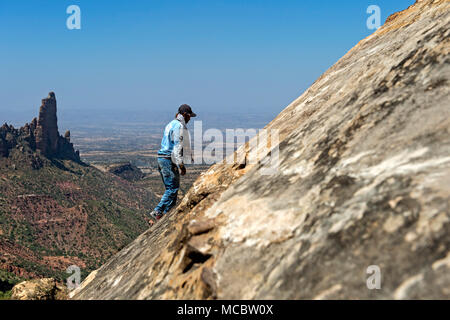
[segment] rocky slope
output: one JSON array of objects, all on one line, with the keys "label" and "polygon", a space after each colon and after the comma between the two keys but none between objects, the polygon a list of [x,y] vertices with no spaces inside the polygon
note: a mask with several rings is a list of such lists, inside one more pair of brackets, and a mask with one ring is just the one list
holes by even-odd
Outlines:
[{"label": "rocky slope", "polygon": [[66,132],[64,138],[58,131],[55,94],[50,92],[48,98],[43,99],[38,118],[18,130],[6,124],[0,128],[0,141],[2,146],[0,158],[0,291],[8,291],[14,282],[23,279],[46,277],[54,277],[60,281],[69,275],[65,273],[67,266],[78,265],[84,275],[97,268],[110,257],[129,243],[149,227],[143,216],[156,205],[156,197],[152,192],[136,186],[109,173],[102,172],[81,162],[78,154],[70,141],[70,133]]},{"label": "rocky slope", "polygon": [[[389,18],[382,28],[358,44],[315,82],[303,95],[289,105],[267,128],[279,130],[279,167],[273,174],[261,175],[264,166],[248,164],[246,159],[259,148],[241,148],[237,153],[241,163],[215,165],[198,179],[176,209],[89,276],[71,296],[76,299],[191,299],[195,298],[242,299],[321,299],[325,298],[376,299],[450,298],[450,104],[449,93],[450,1],[424,0]],[[381,289],[369,290],[366,284],[368,266],[377,265],[381,273]]]}]

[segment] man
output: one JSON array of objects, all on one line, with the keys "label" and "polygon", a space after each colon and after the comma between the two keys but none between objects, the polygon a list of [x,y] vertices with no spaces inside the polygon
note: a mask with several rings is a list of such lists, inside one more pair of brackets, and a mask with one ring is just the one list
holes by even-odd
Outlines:
[{"label": "man", "polygon": [[160,202],[150,215],[156,221],[161,218],[175,206],[180,183],[180,170],[182,175],[186,175],[186,170],[183,159],[185,157],[191,160],[190,149],[190,144],[189,137],[186,125],[192,117],[197,117],[189,105],[183,103],[179,108],[175,119],[168,124],[165,129],[161,144],[161,148],[158,153],[158,169],[161,175],[166,190]]}]

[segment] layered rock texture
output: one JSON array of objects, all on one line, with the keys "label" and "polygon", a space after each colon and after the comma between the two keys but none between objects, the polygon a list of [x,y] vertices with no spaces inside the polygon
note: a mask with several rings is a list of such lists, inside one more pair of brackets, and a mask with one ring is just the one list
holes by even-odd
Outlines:
[{"label": "layered rock texture", "polygon": [[38,119],[34,118],[32,122],[19,129],[13,127],[6,124],[0,128],[0,157],[8,157],[12,148],[23,149],[28,148],[34,151],[38,151],[44,156],[48,158],[69,159],[75,161],[80,162],[79,152],[74,150],[73,144],[70,141],[70,132],[66,132],[65,138],[59,135],[57,121],[57,104],[54,92],[50,92],[47,98],[42,100],[42,104],[39,111],[39,115]]},{"label": "layered rock texture", "polygon": [[18,284],[12,289],[12,294],[11,299],[16,300],[63,300],[67,299],[67,288],[63,285],[59,283],[54,279],[50,278],[46,278],[42,279],[38,279],[29,281],[25,281]]},{"label": "layered rock texture", "polygon": [[[450,298],[450,104],[449,93],[450,1],[424,0],[390,17],[382,28],[359,43],[314,83],[303,95],[293,102],[266,127],[279,132],[279,144],[270,147],[279,149],[279,163],[274,172],[263,174],[264,164],[249,164],[249,156],[256,151],[264,152],[264,148],[250,144],[238,150],[236,159],[245,159],[232,165],[224,163],[213,166],[197,180],[177,208],[87,278],[71,296],[76,299],[341,299],[385,299]],[[379,290],[376,279],[378,269],[381,277]],[[274,155],[275,149],[265,157]]]}]

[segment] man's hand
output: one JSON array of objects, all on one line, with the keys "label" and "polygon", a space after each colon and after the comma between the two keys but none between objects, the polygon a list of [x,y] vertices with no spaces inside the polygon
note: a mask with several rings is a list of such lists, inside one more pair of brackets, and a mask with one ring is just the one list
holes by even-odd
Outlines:
[{"label": "man's hand", "polygon": [[181,173],[181,174],[183,177],[186,173],[186,166],[185,168],[184,164],[182,164],[179,166]]}]

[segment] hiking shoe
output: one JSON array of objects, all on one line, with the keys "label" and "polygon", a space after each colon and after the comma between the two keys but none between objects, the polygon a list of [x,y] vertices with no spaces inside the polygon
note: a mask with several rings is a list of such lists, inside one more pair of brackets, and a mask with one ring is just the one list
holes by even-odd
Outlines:
[{"label": "hiking shoe", "polygon": [[154,212],[153,210],[150,214],[150,217],[155,221],[157,221],[163,217],[163,214],[159,212],[154,210]]}]

